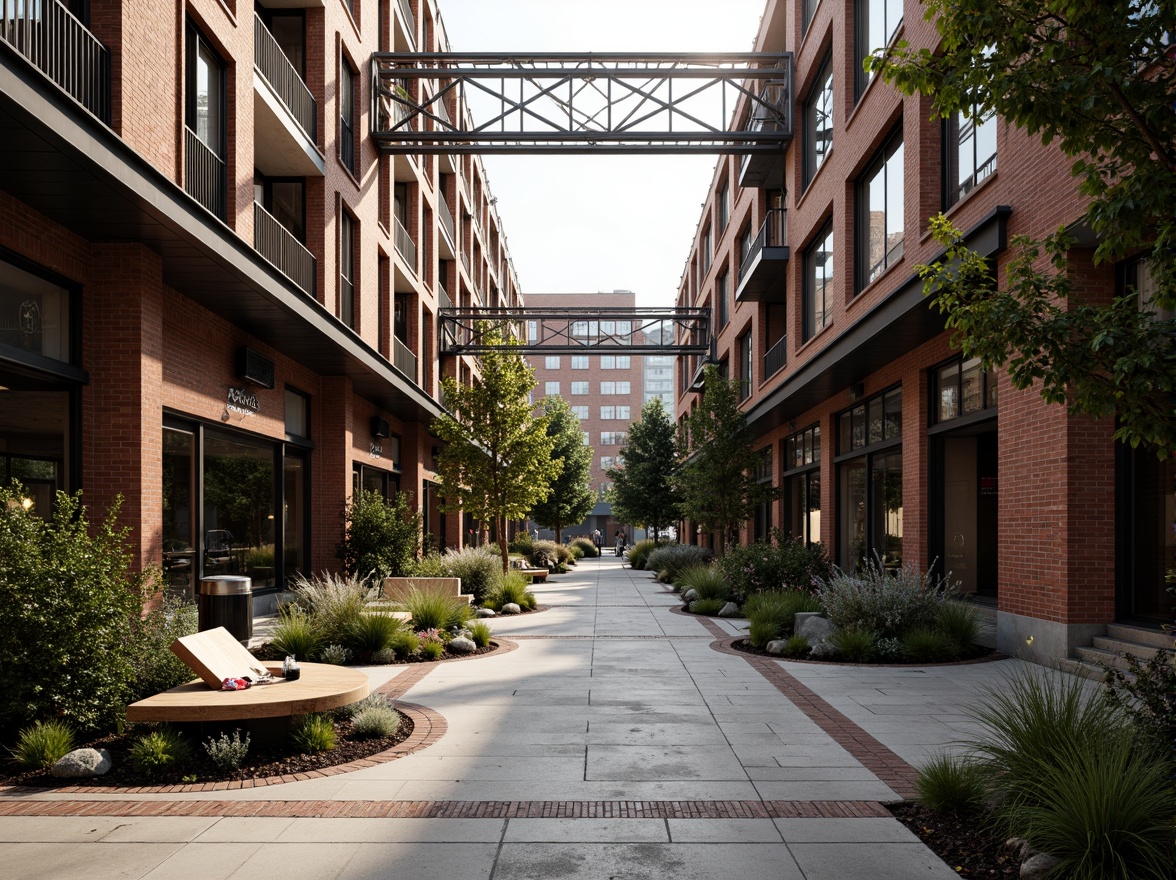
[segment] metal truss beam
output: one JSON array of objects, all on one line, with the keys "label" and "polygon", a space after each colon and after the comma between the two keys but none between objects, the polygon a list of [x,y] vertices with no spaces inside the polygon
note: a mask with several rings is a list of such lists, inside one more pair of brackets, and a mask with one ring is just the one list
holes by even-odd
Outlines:
[{"label": "metal truss beam", "polygon": [[440,330],[440,355],[481,354],[496,348],[485,341],[490,336],[517,340],[514,350],[521,354],[625,354],[648,355],[707,354],[710,349],[710,308],[605,308],[580,307],[576,308],[443,308],[439,310]]},{"label": "metal truss beam", "polygon": [[[376,53],[372,57],[372,138],[378,149],[389,154],[482,153],[781,153],[791,140],[794,98],[792,53],[684,54],[537,54]],[[485,118],[475,125],[469,108]],[[456,108],[465,108],[455,122]]]}]

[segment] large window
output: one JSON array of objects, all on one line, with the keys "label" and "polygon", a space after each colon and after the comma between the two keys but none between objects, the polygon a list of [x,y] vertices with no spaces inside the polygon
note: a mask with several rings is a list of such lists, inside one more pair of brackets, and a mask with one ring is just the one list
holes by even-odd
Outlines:
[{"label": "large window", "polygon": [[628,381],[602,381],[600,384],[600,391],[601,395],[627,395],[631,393],[631,383]]},{"label": "large window", "polygon": [[995,409],[997,402],[997,387],[995,379],[982,369],[980,358],[958,358],[934,371],[933,422],[942,423],[989,409]]},{"label": "large window", "polygon": [[224,62],[196,26],[189,21],[187,31],[188,55],[187,59],[188,77],[186,100],[187,124],[202,144],[217,157],[223,160],[225,153],[225,85]]},{"label": "large window", "polygon": [[600,357],[600,369],[605,370],[622,369],[626,370],[631,368],[631,356],[621,356],[605,355]]},{"label": "large window", "polygon": [[600,420],[629,420],[631,417],[631,407],[628,405],[608,405],[600,407]]},{"label": "large window", "polygon": [[343,209],[340,213],[340,249],[339,262],[340,272],[339,295],[339,318],[348,326],[354,328],[355,324],[355,221],[347,211]]},{"label": "large window", "polygon": [[718,278],[715,289],[716,308],[718,328],[721,329],[725,327],[729,320],[729,307],[728,303],[729,293],[729,273],[725,268]]},{"label": "large window", "polygon": [[555,355],[553,356],[545,356],[545,369],[553,369],[557,370],[560,369],[560,355]]},{"label": "large window", "polygon": [[753,383],[753,372],[752,335],[748,333],[740,337],[737,344],[738,354],[739,385],[740,401],[746,400],[751,394]]},{"label": "large window", "polygon": [[944,143],[945,147],[944,199],[945,207],[953,205],[995,171],[997,166],[997,137],[995,112],[990,111],[981,117],[975,107],[967,113],[958,112],[945,121]]},{"label": "large window", "polygon": [[786,439],[784,443],[784,469],[785,529],[792,538],[810,544],[820,542],[821,481],[820,476],[821,450],[821,431],[819,425],[813,425]]},{"label": "large window", "polygon": [[720,236],[727,226],[729,221],[730,211],[730,190],[728,182],[724,180],[717,197],[717,207],[718,213],[717,224],[718,232]]},{"label": "large window", "polygon": [[626,432],[601,432],[600,437],[600,442],[601,446],[623,446],[627,440],[627,436]]},{"label": "large window", "polygon": [[897,388],[859,404],[840,414],[838,421],[839,445],[838,469],[839,483],[839,521],[838,564],[847,571],[860,567],[868,560],[878,560],[888,570],[898,569],[903,562],[903,483],[901,442],[902,416],[902,391]]},{"label": "large window", "polygon": [[589,407],[585,405],[578,405],[570,407],[573,414],[579,419],[583,420],[589,418]]},{"label": "large window", "polygon": [[545,395],[550,396],[558,396],[560,393],[560,383],[557,381],[549,381],[545,383]]},{"label": "large window", "polygon": [[863,69],[863,61],[877,50],[882,49],[889,45],[903,19],[903,0],[857,0],[856,15],[856,46],[857,96],[861,94],[870,81],[871,75]]},{"label": "large window", "polygon": [[[769,539],[772,526],[772,506],[774,502],[771,497],[756,505],[753,521],[753,540],[758,541],[765,541]],[[755,473],[757,483],[763,486],[771,486],[773,479],[773,463],[772,446],[760,450]]]},{"label": "large window", "polygon": [[571,369],[576,370],[587,370],[589,367],[589,357],[585,355],[571,355]]},{"label": "large window", "polygon": [[816,78],[813,90],[805,107],[804,123],[805,127],[804,179],[805,187],[811,181],[824,161],[832,145],[833,133],[833,78],[831,58],[826,60]]},{"label": "large window", "polygon": [[834,272],[834,236],[832,222],[829,221],[805,254],[803,297],[803,341],[809,340],[831,322]]},{"label": "large window", "polygon": [[356,117],[356,87],[357,75],[346,59],[341,57],[340,62],[339,85],[340,129],[339,157],[343,165],[353,173],[358,174],[358,165],[355,133]]},{"label": "large window", "polygon": [[589,381],[573,381],[571,384],[571,394],[574,396],[587,395],[589,392]]},{"label": "large window", "polygon": [[867,170],[858,187],[858,239],[859,243],[857,285],[860,291],[902,257],[904,244],[904,153],[901,135],[897,135],[889,142],[875,161]]}]

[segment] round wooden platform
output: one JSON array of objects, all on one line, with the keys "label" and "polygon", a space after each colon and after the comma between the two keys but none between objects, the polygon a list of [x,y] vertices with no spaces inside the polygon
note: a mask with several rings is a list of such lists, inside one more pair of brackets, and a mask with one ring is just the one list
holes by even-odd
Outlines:
[{"label": "round wooden platform", "polygon": [[214,690],[198,679],[127,706],[127,720],[131,722],[164,722],[242,721],[253,719],[289,717],[332,709],[358,701],[369,695],[369,678],[361,671],[337,665],[301,662],[301,677],[294,682],[280,678],[281,664],[265,664],[275,676],[273,681],[241,691]]}]

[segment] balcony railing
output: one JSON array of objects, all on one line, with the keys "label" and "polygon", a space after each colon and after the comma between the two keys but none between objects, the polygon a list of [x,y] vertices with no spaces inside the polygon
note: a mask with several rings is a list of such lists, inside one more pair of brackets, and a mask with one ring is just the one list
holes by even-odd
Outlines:
[{"label": "balcony railing", "polygon": [[317,103],[308,88],[260,17],[255,12],[254,33],[254,59],[257,70],[262,75],[302,130],[313,143],[317,143]]},{"label": "balcony railing", "polygon": [[394,242],[396,248],[415,275],[417,264],[417,246],[398,217],[394,217]]},{"label": "balcony railing", "polygon": [[110,123],[110,55],[106,47],[73,15],[57,0],[0,0],[0,39],[24,57],[59,87],[105,124]]},{"label": "balcony railing", "polygon": [[764,374],[765,378],[773,375],[785,366],[787,362],[787,337],[785,336],[775,343],[764,355]]},{"label": "balcony railing", "polygon": [[461,260],[464,266],[467,275],[472,281],[474,277],[469,258],[464,249],[461,253]]},{"label": "balcony railing", "polygon": [[259,204],[254,202],[254,249],[307,294],[314,296],[316,292],[316,261],[313,255],[278,221]]},{"label": "balcony railing", "polygon": [[409,0],[398,0],[400,11],[405,24],[405,28],[411,38],[415,43],[416,27],[415,17],[410,4]]},{"label": "balcony railing", "polygon": [[393,336],[392,343],[393,364],[398,370],[406,375],[415,383],[417,379],[417,356],[406,344],[397,337]]},{"label": "balcony railing", "polygon": [[452,308],[453,304],[452,300],[443,284],[439,282],[437,286],[437,292],[439,308],[445,309]]},{"label": "balcony railing", "polygon": [[448,235],[450,241],[456,244],[455,223],[453,215],[449,207],[443,197],[438,200],[439,209],[438,212],[440,217],[442,226]]},{"label": "balcony railing", "polygon": [[744,280],[746,274],[755,263],[757,257],[761,254],[765,247],[783,247],[786,243],[786,211],[782,208],[768,209],[766,218],[757,235],[751,243],[747,253],[743,258],[740,265],[739,274],[740,283]]},{"label": "balcony railing", "polygon": [[219,219],[225,218],[226,185],[225,163],[209,149],[191,129],[185,126],[185,191]]}]

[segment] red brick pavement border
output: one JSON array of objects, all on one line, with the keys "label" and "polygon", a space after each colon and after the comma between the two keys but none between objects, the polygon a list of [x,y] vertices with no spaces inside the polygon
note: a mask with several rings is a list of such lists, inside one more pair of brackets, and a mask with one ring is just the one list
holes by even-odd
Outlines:
[{"label": "red brick pavement border", "polygon": [[699,800],[667,801],[351,801],[326,800],[304,801],[225,801],[221,800],[153,801],[106,800],[100,801],[0,801],[0,816],[169,817],[198,816],[217,817],[354,818],[512,818],[717,819],[836,818],[893,818],[881,804],[868,801],[703,801]]}]

